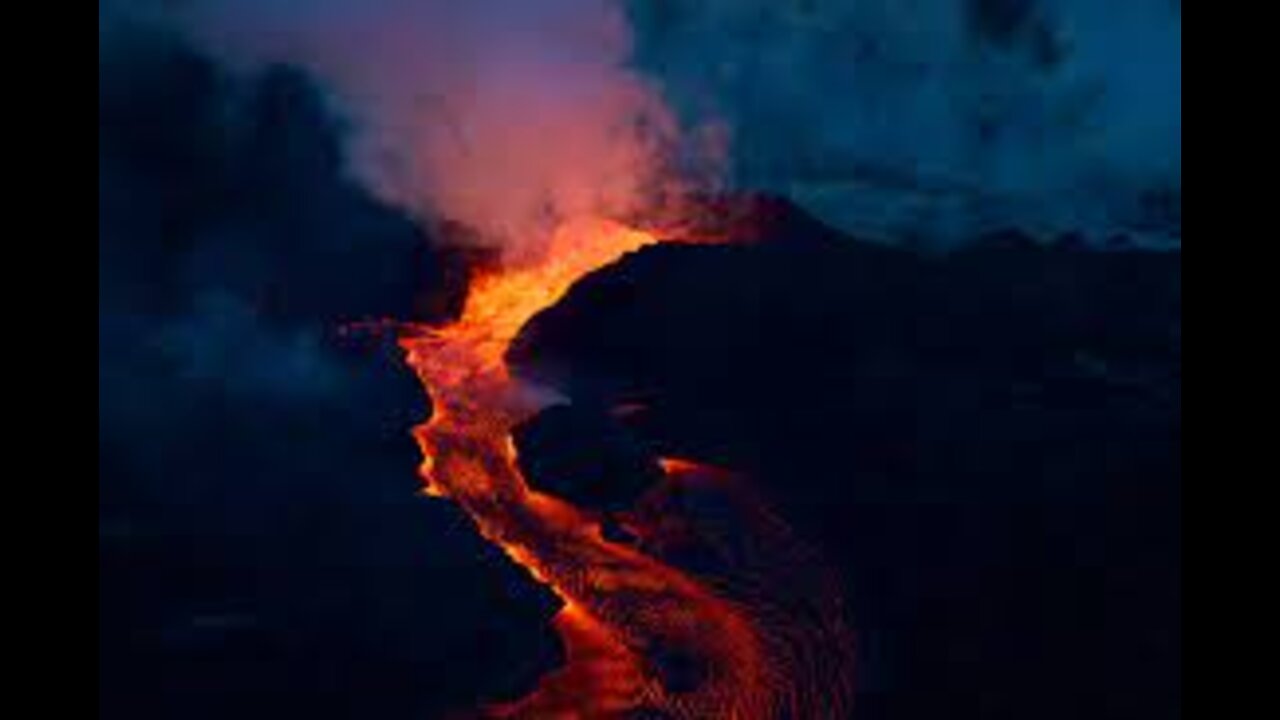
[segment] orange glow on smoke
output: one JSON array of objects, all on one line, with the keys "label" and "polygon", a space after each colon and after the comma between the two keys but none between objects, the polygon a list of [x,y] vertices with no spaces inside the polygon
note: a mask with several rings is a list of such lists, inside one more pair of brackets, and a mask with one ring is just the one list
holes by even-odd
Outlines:
[{"label": "orange glow on smoke", "polygon": [[[424,458],[420,469],[426,494],[450,498],[471,516],[480,532],[565,602],[554,623],[566,647],[567,665],[544,678],[536,692],[521,701],[488,709],[492,717],[533,718],[605,718],[642,708],[657,708],[676,718],[766,719],[787,716],[794,702],[781,691],[766,651],[767,640],[744,608],[722,597],[698,579],[626,545],[603,539],[594,514],[528,487],[517,466],[510,428],[539,410],[546,398],[511,377],[503,357],[520,328],[536,313],[558,301],[578,278],[658,240],[654,235],[602,220],[584,219],[562,225],[551,240],[546,253],[534,261],[488,272],[473,281],[459,320],[442,327],[407,326],[399,343],[433,401],[433,417],[413,430]],[[693,687],[666,678],[659,656],[687,658],[699,671]],[[672,477],[695,466],[683,461],[665,460],[662,465]]]}]

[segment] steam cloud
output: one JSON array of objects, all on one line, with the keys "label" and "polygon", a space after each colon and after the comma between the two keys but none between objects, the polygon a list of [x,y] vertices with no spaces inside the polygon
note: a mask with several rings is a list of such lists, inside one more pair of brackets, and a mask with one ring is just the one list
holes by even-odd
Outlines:
[{"label": "steam cloud", "polygon": [[732,178],[739,186],[783,191],[845,229],[894,238],[914,233],[942,241],[958,240],[995,225],[1017,224],[1043,234],[1079,229],[1090,236],[1119,231],[1180,237],[1181,173],[1181,2],[1171,0],[664,0],[630,3],[637,40],[636,65],[662,80],[665,97],[682,117],[719,116],[733,130]]},{"label": "steam cloud", "polygon": [[516,256],[536,251],[536,240],[561,219],[587,213],[618,215],[633,211],[653,196],[672,175],[668,172],[678,133],[658,94],[640,76],[624,67],[632,43],[622,7],[608,0],[553,0],[531,3],[521,0],[319,0],[302,4],[283,0],[223,0],[191,3],[180,11],[180,24],[200,42],[240,66],[282,62],[301,66],[325,82],[355,126],[351,151],[356,172],[382,196],[415,213],[461,221]]},{"label": "steam cloud", "polygon": [[[1181,240],[1181,4],[1176,0],[796,0],[311,0],[190,0],[167,11],[195,40],[236,64],[297,64],[321,79],[353,124],[349,153],[358,174],[385,198],[424,216],[456,218],[520,254],[560,218],[584,213],[621,214],[641,208],[674,179],[721,169],[737,188],[783,191],[836,225],[875,237],[927,237],[946,243],[1000,225],[1019,225],[1041,234],[1080,230],[1095,238],[1117,231]],[[732,136],[733,152],[726,158],[724,139]]]}]

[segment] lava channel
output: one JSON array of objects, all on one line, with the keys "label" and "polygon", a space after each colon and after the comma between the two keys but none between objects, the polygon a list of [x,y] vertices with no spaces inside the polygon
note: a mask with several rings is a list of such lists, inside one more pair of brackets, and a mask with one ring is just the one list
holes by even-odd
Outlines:
[{"label": "lava channel", "polygon": [[[484,709],[487,716],[502,718],[622,718],[655,717],[742,720],[770,720],[845,717],[848,693],[846,663],[814,658],[844,653],[849,644],[838,622],[826,622],[806,635],[786,629],[796,624],[766,609],[768,592],[731,593],[733,584],[709,582],[662,560],[661,553],[605,539],[594,514],[529,486],[518,468],[510,430],[546,406],[550,394],[513,378],[504,361],[505,352],[523,325],[539,311],[555,303],[579,277],[659,240],[652,234],[603,220],[583,219],[560,226],[541,261],[484,272],[473,280],[458,320],[438,327],[403,325],[398,343],[434,403],[431,419],[413,429],[423,457],[420,473],[427,494],[452,500],[472,518],[480,533],[564,601],[554,623],[566,649],[566,665],[546,675],[529,697]],[[682,483],[691,465],[666,462],[668,484]],[[636,513],[634,522],[654,533],[654,514]],[[814,664],[838,668],[834,674],[811,673]],[[658,499],[648,504],[662,514]]]}]

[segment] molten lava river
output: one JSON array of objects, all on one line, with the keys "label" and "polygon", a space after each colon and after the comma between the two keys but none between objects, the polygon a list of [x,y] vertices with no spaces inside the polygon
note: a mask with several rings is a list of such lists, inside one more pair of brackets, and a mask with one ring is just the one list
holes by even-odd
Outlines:
[{"label": "molten lava river", "polygon": [[[514,378],[503,360],[508,347],[526,321],[558,300],[579,277],[659,240],[653,235],[603,220],[580,220],[561,225],[540,261],[485,272],[472,280],[460,318],[444,326],[403,325],[398,342],[433,401],[433,414],[413,431],[423,454],[421,473],[427,494],[455,501],[474,521],[479,531],[564,602],[553,623],[565,646],[566,664],[543,678],[535,691],[522,699],[485,708],[485,716],[504,718],[667,718],[793,720],[847,717],[850,691],[851,646],[836,585],[817,558],[730,475],[684,461],[663,460],[666,481],[650,491],[625,518],[636,542],[606,540],[594,513],[529,486],[518,468],[510,430],[542,409],[548,394]],[[723,523],[699,523],[673,499],[697,490],[718,494],[739,521],[735,539],[723,537]],[[695,547],[720,554],[727,570],[711,573],[682,570],[670,557]]]}]

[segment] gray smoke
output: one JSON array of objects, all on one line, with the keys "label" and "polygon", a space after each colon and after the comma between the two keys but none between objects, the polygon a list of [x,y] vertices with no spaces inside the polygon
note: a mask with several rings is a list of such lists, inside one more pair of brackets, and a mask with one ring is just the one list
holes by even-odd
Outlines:
[{"label": "gray smoke", "polygon": [[188,34],[229,61],[246,67],[283,62],[302,66],[328,87],[352,124],[349,151],[356,173],[384,197],[419,214],[460,219],[517,252],[533,251],[548,227],[566,216],[588,213],[619,214],[637,209],[671,183],[715,174],[723,158],[736,188],[783,191],[835,225],[874,236],[927,238],[944,243],[1011,223],[1044,234],[1078,229],[1095,238],[1121,231],[1158,239],[1181,239],[1181,7],[1170,0],[840,0],[384,0],[189,0],[168,13]]},{"label": "gray smoke", "polygon": [[1077,229],[1096,235],[1121,230],[1180,236],[1181,138],[1181,3],[1162,0],[717,0],[631,1],[637,36],[637,63],[660,80],[664,93],[682,117],[719,116],[733,131],[733,179],[740,187],[773,189],[788,193],[838,225],[875,234],[915,234],[954,239],[995,225],[1020,224],[1045,233]]}]

